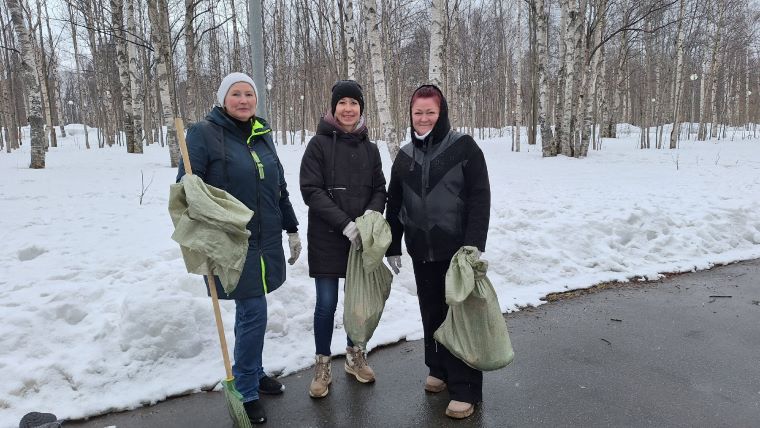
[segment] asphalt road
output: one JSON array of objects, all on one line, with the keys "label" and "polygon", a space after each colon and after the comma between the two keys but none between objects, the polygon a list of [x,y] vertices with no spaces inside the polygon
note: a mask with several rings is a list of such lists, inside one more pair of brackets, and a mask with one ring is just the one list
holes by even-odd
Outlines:
[{"label": "asphalt road", "polygon": [[[448,400],[446,393],[434,395],[423,392],[425,371],[421,341],[404,342],[372,351],[369,359],[379,378],[375,384],[361,385],[343,372],[343,358],[334,359],[331,395],[318,401],[307,396],[312,369],[281,378],[287,389],[282,396],[263,396],[271,427],[745,427],[760,428],[760,260],[753,260],[647,283],[633,283],[554,302],[506,316],[516,357],[511,366],[484,375],[484,400],[471,418],[459,422],[443,416]],[[174,398],[150,407],[63,424],[66,428],[199,427],[232,427],[222,394],[212,392]]]}]

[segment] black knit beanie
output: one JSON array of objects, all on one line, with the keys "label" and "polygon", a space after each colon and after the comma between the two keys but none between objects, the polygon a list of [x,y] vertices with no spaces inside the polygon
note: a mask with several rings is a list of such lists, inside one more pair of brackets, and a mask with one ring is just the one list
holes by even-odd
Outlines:
[{"label": "black knit beanie", "polygon": [[360,114],[363,114],[364,108],[364,100],[361,86],[356,81],[350,80],[341,80],[336,82],[332,88],[331,105],[331,113],[335,115],[336,106],[340,99],[347,97],[357,100],[360,107]]}]

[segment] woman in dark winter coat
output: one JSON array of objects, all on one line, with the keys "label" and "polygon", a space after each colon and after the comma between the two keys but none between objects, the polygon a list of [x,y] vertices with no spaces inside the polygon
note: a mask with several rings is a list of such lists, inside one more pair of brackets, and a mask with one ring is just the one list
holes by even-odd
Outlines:
[{"label": "woman in dark winter coat", "polygon": [[[227,191],[255,213],[246,228],[251,232],[247,256],[239,282],[231,294],[226,294],[218,277],[214,278],[221,299],[234,299],[236,305],[234,358],[233,373],[237,390],[242,394],[245,410],[253,423],[264,423],[266,419],[264,410],[259,401],[259,392],[273,394],[282,393],[284,386],[264,373],[262,365],[262,352],[267,319],[267,307],[266,294],[276,290],[285,280],[285,260],[282,244],[282,231],[287,231],[291,257],[288,263],[293,264],[300,254],[301,246],[297,231],[298,224],[289,196],[282,166],[279,161],[271,136],[271,130],[265,120],[255,116],[258,94],[254,81],[244,73],[232,73],[222,80],[217,93],[218,106],[213,108],[204,120],[198,122],[189,129],[187,136],[188,153],[193,172],[208,184]],[[178,180],[185,174],[184,165],[180,162]]]},{"label": "woman in dark winter coat", "polygon": [[[310,276],[315,278],[317,299],[314,315],[314,328],[316,351],[315,375],[310,385],[310,397],[319,398],[327,395],[331,381],[330,362],[334,315],[337,303],[339,278],[345,278],[349,251],[359,250],[362,241],[354,220],[369,210],[383,212],[385,204],[385,181],[378,147],[370,142],[363,115],[364,101],[361,85],[351,80],[341,80],[332,87],[331,109],[320,121],[316,134],[310,141],[303,156],[300,173],[300,185],[303,198],[308,208],[308,259]],[[374,382],[375,376],[362,350],[347,337],[346,359],[344,369],[362,383]]]},{"label": "woman in dark winter coat", "polygon": [[425,362],[429,369],[425,384],[425,391],[436,393],[448,388],[451,401],[446,410],[446,415],[460,420],[472,414],[476,404],[482,401],[482,372],[468,366],[433,339],[433,334],[445,319],[448,309],[445,299],[445,276],[454,253],[462,246],[473,246],[484,252],[489,221],[490,201],[490,187],[484,155],[472,137],[452,130],[449,121],[446,99],[435,85],[423,85],[414,92],[410,105],[410,115],[412,127],[412,141],[401,148],[393,164],[388,192],[387,220],[391,227],[393,240],[386,254],[390,266],[397,274],[401,266],[401,239],[403,234],[413,265],[424,332]]}]

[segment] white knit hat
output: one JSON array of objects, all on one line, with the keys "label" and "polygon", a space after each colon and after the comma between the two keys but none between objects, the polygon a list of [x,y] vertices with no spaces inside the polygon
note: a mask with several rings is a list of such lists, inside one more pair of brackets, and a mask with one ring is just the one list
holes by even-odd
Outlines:
[{"label": "white knit hat", "polygon": [[219,86],[217,93],[217,100],[219,106],[224,106],[224,99],[231,86],[239,82],[243,82],[247,83],[251,85],[258,101],[258,93],[257,88],[252,78],[246,74],[238,72],[233,72],[224,77]]}]

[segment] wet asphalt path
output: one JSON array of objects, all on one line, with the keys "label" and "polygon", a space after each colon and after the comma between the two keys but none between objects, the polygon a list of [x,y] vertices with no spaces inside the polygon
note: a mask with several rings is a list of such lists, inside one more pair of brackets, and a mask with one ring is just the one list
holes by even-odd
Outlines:
[{"label": "wet asphalt path", "polygon": [[[448,399],[446,392],[435,395],[423,392],[424,369],[422,341],[404,342],[372,351],[369,359],[379,378],[374,385],[362,385],[343,372],[343,357],[333,361],[333,381],[328,398],[312,400],[307,393],[311,369],[280,379],[287,386],[283,396],[263,396],[269,419],[265,427],[742,427],[760,427],[760,259],[677,276],[652,283],[626,285],[548,304],[506,316],[516,356],[510,367],[484,375],[484,401],[466,421],[452,421],[443,415]],[[221,393],[201,393],[169,400],[150,407],[63,424],[66,428],[201,427],[232,427]]]}]

